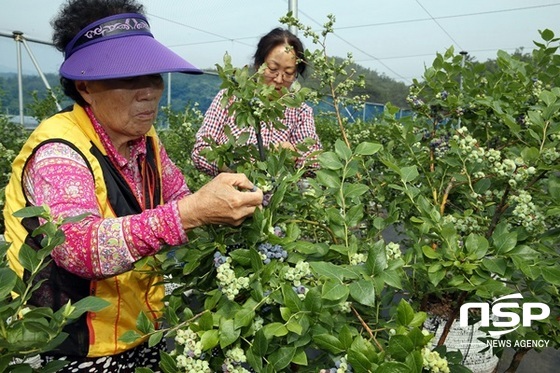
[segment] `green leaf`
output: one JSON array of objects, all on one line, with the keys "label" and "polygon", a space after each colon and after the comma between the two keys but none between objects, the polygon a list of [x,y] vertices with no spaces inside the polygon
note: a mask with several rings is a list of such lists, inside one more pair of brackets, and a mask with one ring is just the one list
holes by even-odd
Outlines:
[{"label": "green leaf", "polygon": [[387,348],[388,353],[395,359],[400,361],[404,361],[408,355],[410,351],[412,351],[414,346],[412,342],[408,336],[404,335],[395,335],[390,338],[388,347]]},{"label": "green leaf", "polygon": [[262,364],[262,356],[258,356],[254,351],[255,345],[254,343],[246,352],[247,363],[250,365],[255,372],[264,372]]},{"label": "green leaf", "polygon": [[539,149],[534,147],[526,147],[521,151],[521,155],[524,161],[528,164],[530,164],[534,162],[539,158],[540,154]]},{"label": "green leaf", "polygon": [[409,167],[404,167],[400,169],[400,176],[403,183],[409,183],[414,180],[419,176],[418,170],[417,170],[416,166],[407,166]]},{"label": "green leaf", "polygon": [[430,259],[440,259],[442,255],[438,250],[426,245],[425,245],[423,246],[422,247],[422,251],[425,256]]},{"label": "green leaf", "polygon": [[219,334],[218,330],[214,329],[210,329],[212,330],[206,330],[202,335],[200,339],[202,347],[202,350],[209,350],[218,345],[219,341]]},{"label": "green leaf", "polygon": [[540,32],[540,33],[543,40],[548,42],[552,40],[554,37],[554,33],[553,31],[549,29],[546,29]]},{"label": "green leaf", "polygon": [[95,296],[89,296],[84,298],[73,304],[74,308],[73,312],[67,317],[70,319],[76,319],[80,317],[84,313],[89,311],[93,312],[97,312],[105,308],[110,305],[110,302]]},{"label": "green leaf", "polygon": [[307,312],[314,313],[320,313],[322,308],[322,299],[317,287],[314,288],[311,288],[307,293],[305,298],[303,302],[304,306],[304,308]]},{"label": "green leaf", "polygon": [[508,232],[501,234],[494,234],[492,237],[494,245],[496,248],[496,254],[501,255],[505,254],[514,249],[517,243],[517,232]]},{"label": "green leaf", "polygon": [[163,336],[163,331],[158,331],[149,336],[148,343],[149,347],[152,347],[158,344],[162,340]]},{"label": "green leaf", "polygon": [[36,252],[27,244],[23,244],[20,249],[18,255],[18,259],[21,265],[27,270],[32,273],[35,273],[35,270],[39,263]]},{"label": "green leaf", "polygon": [[338,337],[344,349],[347,350],[352,346],[353,340],[352,332],[349,327],[348,325],[344,325],[341,329]]},{"label": "green leaf", "polygon": [[131,330],[129,330],[119,337],[119,340],[124,342],[127,343],[132,343],[136,341],[140,338],[142,338],[142,335],[135,331]]},{"label": "green leaf", "polygon": [[[198,319],[198,324],[200,329],[203,330],[211,330],[214,326],[214,320],[211,312],[204,312]],[[212,298],[214,297],[212,294]]]},{"label": "green leaf", "polygon": [[51,373],[59,371],[64,367],[69,364],[69,361],[59,360],[53,360],[41,368],[40,372],[43,373]]},{"label": "green leaf", "polygon": [[558,286],[560,286],[560,268],[559,268],[555,266],[553,267],[549,266],[547,267],[541,267],[541,270],[543,278],[549,283]]},{"label": "green leaf", "polygon": [[288,330],[284,324],[277,322],[273,322],[262,326],[264,327],[260,330],[263,330],[264,335],[267,339],[271,339],[273,337],[280,337],[284,336],[288,334]]},{"label": "green leaf", "polygon": [[335,355],[342,353],[345,350],[338,338],[332,335],[328,334],[321,334],[319,335],[313,336],[313,340],[317,345],[318,347],[331,353]]},{"label": "green leaf", "polygon": [[248,249],[239,249],[229,252],[228,254],[232,259],[233,261],[242,265],[245,266],[249,265],[251,262],[249,251]]},{"label": "green leaf", "polygon": [[467,251],[469,259],[481,259],[485,256],[488,251],[489,245],[488,241],[482,236],[471,233],[467,238],[465,242],[465,247]]},{"label": "green leaf", "polygon": [[44,216],[47,214],[47,210],[42,206],[29,206],[31,207],[26,207],[13,213],[13,216],[20,218],[26,218],[33,217]]},{"label": "green leaf", "polygon": [[376,153],[384,147],[380,144],[373,143],[369,142],[362,142],[357,146],[355,150],[355,154],[360,155],[372,155]]},{"label": "green leaf", "polygon": [[251,347],[256,356],[260,357],[264,357],[266,355],[269,343],[268,339],[265,334],[263,329],[260,329],[255,335],[253,344]]},{"label": "green leaf", "polygon": [[386,284],[393,287],[398,289],[402,289],[402,272],[397,272],[397,270],[384,270],[386,271],[382,272],[379,278]]},{"label": "green leaf", "polygon": [[294,250],[303,254],[310,255],[316,254],[319,256],[323,256],[328,252],[329,248],[326,244],[322,243],[316,243],[305,241],[297,240],[299,241],[294,242],[293,245]]},{"label": "green leaf", "polygon": [[386,253],[385,244],[383,240],[379,240],[370,247],[368,251],[368,256],[366,262],[366,267],[368,271],[368,275],[373,276],[380,276],[387,267],[387,258]]},{"label": "green leaf", "polygon": [[352,349],[347,352],[347,359],[348,363],[350,363],[353,368],[355,372],[372,372],[372,360],[374,360],[374,356],[366,356],[364,353]]},{"label": "green leaf", "polygon": [[423,359],[422,355],[420,351],[413,351],[406,357],[405,362],[405,363],[409,368],[411,373],[421,373],[423,370]]},{"label": "green leaf", "polygon": [[318,161],[320,162],[321,168],[325,169],[334,170],[339,170],[343,168],[344,166],[340,160],[340,159],[336,153],[332,152],[324,152],[317,157]]},{"label": "green leaf", "polygon": [[328,279],[324,284],[322,290],[322,296],[324,299],[336,301],[341,301],[347,298],[349,291],[348,287],[344,284],[336,280]]},{"label": "green leaf", "polygon": [[338,139],[335,142],[335,151],[338,156],[342,159],[346,161],[350,160],[352,156],[352,151],[342,140]]},{"label": "green leaf", "polygon": [[220,321],[219,331],[219,335],[220,347],[223,349],[228,346],[234,343],[239,337],[242,329],[236,329],[234,323],[233,319],[228,319],[222,318]]},{"label": "green leaf", "polygon": [[297,349],[296,353],[292,359],[292,362],[300,366],[307,366],[308,364],[307,354],[306,353],[304,349],[298,348],[300,349]]},{"label": "green leaf", "polygon": [[303,326],[294,318],[290,318],[286,325],[286,327],[289,331],[298,335],[302,335],[303,331]]},{"label": "green leaf", "polygon": [[349,292],[353,299],[362,304],[367,306],[374,307],[376,303],[375,292],[375,287],[373,281],[364,279],[350,283],[349,288]]},{"label": "green leaf", "polygon": [[340,176],[333,171],[327,170],[320,170],[316,172],[316,180],[322,185],[330,188],[339,189],[341,185],[341,183]]},{"label": "green leaf", "polygon": [[490,272],[493,273],[497,274],[501,276],[504,276],[507,269],[507,263],[505,259],[503,258],[486,258],[482,260],[482,264],[483,268],[484,268]]},{"label": "green leaf", "polygon": [[551,92],[545,90],[540,93],[539,98],[548,106],[550,106],[556,102],[557,98],[557,96]]},{"label": "green leaf", "polygon": [[378,367],[375,371],[377,373],[411,373],[410,367],[407,365],[403,363],[399,362],[395,362],[389,361],[390,362],[385,362]]},{"label": "green leaf", "polygon": [[0,301],[4,299],[10,295],[17,281],[17,274],[9,268],[0,268]]},{"label": "green leaf", "polygon": [[445,271],[441,270],[440,271],[432,272],[428,273],[428,277],[433,286],[437,286],[445,276]]},{"label": "green leaf", "polygon": [[160,351],[160,362],[159,364],[162,369],[164,373],[168,373],[177,372],[178,370],[176,363],[176,360],[172,357],[168,353],[164,351]]},{"label": "green leaf", "polygon": [[363,184],[345,184],[343,188],[343,193],[346,198],[350,198],[350,199],[361,196],[365,193],[370,189],[367,185]]},{"label": "green leaf", "polygon": [[147,317],[146,313],[142,311],[138,316],[136,322],[136,326],[138,330],[144,334],[148,334],[154,332],[155,330],[154,326],[151,320]]},{"label": "green leaf", "polygon": [[[408,334],[408,336],[412,342],[415,348],[422,348],[426,343],[426,338],[427,338],[422,332],[420,329],[421,326],[423,330],[423,323],[426,319],[426,314],[422,312],[423,315],[417,314],[415,314],[415,320],[416,319],[420,320],[421,319],[422,321],[412,328]],[[423,316],[420,318],[421,317],[416,317],[418,315]],[[413,324],[412,322],[411,325]]]},{"label": "green leaf", "polygon": [[407,326],[411,323],[414,318],[414,312],[410,304],[403,299],[401,299],[397,307],[397,322],[398,324],[403,326]]},{"label": "green leaf", "polygon": [[348,227],[356,227],[363,219],[364,214],[363,213],[363,205],[359,204],[358,205],[352,206],[346,213],[345,221]]},{"label": "green leaf", "polygon": [[263,263],[262,259],[260,255],[256,249],[253,248],[249,250],[249,256],[251,264],[251,267],[254,272],[258,272],[263,267]]},{"label": "green leaf", "polygon": [[341,267],[329,262],[311,262],[310,265],[311,269],[320,277],[323,276],[329,279],[336,279],[340,282],[344,281],[344,274],[345,272],[341,270]]},{"label": "green leaf", "polygon": [[291,285],[286,283],[282,287],[282,292],[284,299],[284,305],[289,308],[292,313],[297,313],[303,309],[303,303],[294,290]]},{"label": "green leaf", "polygon": [[270,354],[268,359],[273,366],[276,371],[280,371],[288,366],[294,357],[296,352],[295,348],[291,346],[287,346],[285,347],[281,347],[277,350],[271,354]]},{"label": "green leaf", "polygon": [[245,306],[235,313],[234,320],[235,329],[250,325],[252,322],[255,316],[255,312],[253,308],[254,307],[248,306],[250,307]]}]

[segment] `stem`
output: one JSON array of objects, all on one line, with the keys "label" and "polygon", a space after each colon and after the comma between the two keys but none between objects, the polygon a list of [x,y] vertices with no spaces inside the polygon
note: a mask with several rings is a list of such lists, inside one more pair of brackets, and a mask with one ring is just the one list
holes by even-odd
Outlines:
[{"label": "stem", "polygon": [[453,186],[453,182],[456,180],[452,177],[450,181],[445,190],[444,194],[442,198],[442,201],[440,205],[440,214],[443,215],[445,210],[445,205],[446,205],[449,194]]},{"label": "stem", "polygon": [[503,373],[512,373],[516,372],[521,362],[524,357],[531,349],[529,348],[522,348],[518,350],[517,350],[514,355],[510,364],[506,371]]},{"label": "stem", "polygon": [[362,325],[366,330],[381,352],[385,351],[384,350],[383,348],[377,340],[374,335],[371,329],[359,314],[355,308],[351,307],[352,310]]},{"label": "stem", "polygon": [[544,126],[543,131],[542,141],[541,142],[539,152],[542,153],[547,137],[546,135],[549,124],[549,121],[547,121]]},{"label": "stem", "polygon": [[497,207],[491,222],[488,230],[486,234],[486,238],[488,238],[492,236],[494,230],[498,224],[499,221],[501,217],[508,207],[507,200],[510,190],[510,186],[508,185],[507,184],[503,195],[499,205]]},{"label": "stem", "polygon": [[193,322],[204,314],[210,312],[210,310],[205,310],[195,315],[191,318],[175,325],[175,326],[163,329],[159,329],[145,335],[146,336],[148,336],[161,332],[169,333],[171,331],[177,330]]},{"label": "stem", "polygon": [[293,219],[291,220],[287,220],[286,223],[304,223],[317,226],[322,228],[328,232],[334,244],[338,244],[338,242],[337,238],[331,228],[326,225],[317,222],[304,219]]},{"label": "stem", "polygon": [[455,307],[451,311],[448,317],[441,335],[439,340],[436,346],[442,346],[445,342],[448,335],[451,327],[453,323],[457,318],[458,314],[459,314],[461,305],[463,304],[465,300],[468,295],[468,292],[462,292]]},{"label": "stem", "polygon": [[260,124],[259,127],[256,133],[257,144],[259,152],[260,161],[264,161],[266,160],[266,156],[263,143],[262,135],[260,131]]}]

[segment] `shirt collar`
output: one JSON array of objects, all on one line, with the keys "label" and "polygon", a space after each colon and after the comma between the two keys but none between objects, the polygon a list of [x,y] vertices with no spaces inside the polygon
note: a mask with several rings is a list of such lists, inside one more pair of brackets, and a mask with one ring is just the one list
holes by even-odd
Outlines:
[{"label": "shirt collar", "polygon": [[112,162],[120,167],[125,167],[130,162],[134,162],[137,164],[138,157],[146,155],[146,140],[145,135],[138,139],[129,141],[130,153],[130,160],[120,154],[111,141],[106,131],[96,118],[90,106],[86,106],[85,110],[89,117],[95,130],[98,134],[107,154]]}]

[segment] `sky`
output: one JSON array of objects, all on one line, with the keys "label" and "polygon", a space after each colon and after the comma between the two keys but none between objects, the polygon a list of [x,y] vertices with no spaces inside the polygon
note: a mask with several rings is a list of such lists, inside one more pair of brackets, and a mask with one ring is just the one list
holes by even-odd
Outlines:
[{"label": "sky", "polygon": [[[335,16],[334,33],[327,36],[327,53],[331,56],[346,57],[349,51],[357,64],[398,81],[410,84],[413,78],[421,79],[426,67],[430,66],[437,53],[443,53],[452,46],[456,52],[465,51],[479,62],[496,58],[498,49],[511,53],[520,48],[529,53],[534,47],[534,41],[542,42],[539,30],[550,29],[560,38],[560,0],[301,0],[139,0],[144,4],[153,34],[158,40],[201,69],[215,68],[216,63],[222,65],[225,52],[231,55],[233,64],[238,66],[249,64],[259,38],[275,27],[283,26],[278,19],[286,14],[291,4],[301,22],[320,32],[330,13]],[[64,0],[0,0],[0,72],[17,72],[18,46],[20,46],[23,73],[38,74],[33,59],[43,73],[56,73],[62,61],[62,54],[50,46],[36,41],[50,43],[52,33],[50,22]],[[26,43],[15,43],[12,31],[21,31],[26,39]],[[312,49],[318,48],[300,33],[305,47]]]}]

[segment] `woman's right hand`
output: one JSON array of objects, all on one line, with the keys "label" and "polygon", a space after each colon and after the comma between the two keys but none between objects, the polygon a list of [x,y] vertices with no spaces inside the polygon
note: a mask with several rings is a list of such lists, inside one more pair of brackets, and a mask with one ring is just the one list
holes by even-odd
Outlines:
[{"label": "woman's right hand", "polygon": [[185,197],[178,202],[179,210],[182,222],[183,228],[187,230],[200,226],[210,224],[224,224],[236,226],[241,224],[245,219],[253,214],[256,208],[262,205],[263,193],[260,189],[256,188],[252,182],[243,174],[231,173],[221,173],[193,194]]}]

